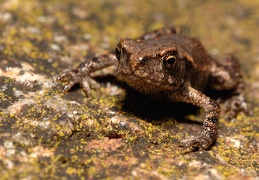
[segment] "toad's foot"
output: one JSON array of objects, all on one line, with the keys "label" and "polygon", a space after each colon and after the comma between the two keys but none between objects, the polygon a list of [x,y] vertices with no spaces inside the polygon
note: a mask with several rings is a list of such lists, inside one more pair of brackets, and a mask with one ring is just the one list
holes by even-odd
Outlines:
[{"label": "toad's foot", "polygon": [[214,140],[209,137],[208,137],[204,135],[200,135],[197,137],[193,137],[186,139],[182,140],[180,144],[179,143],[179,148],[180,146],[183,150],[192,151],[194,147],[199,149],[199,151],[203,151],[209,148],[212,143]]},{"label": "toad's foot", "polygon": [[67,83],[63,89],[63,92],[66,92],[70,90],[75,84],[79,84],[86,93],[88,95],[90,95],[91,91],[91,87],[95,89],[99,87],[98,83],[93,79],[90,76],[91,73],[109,66],[117,64],[117,60],[115,55],[113,54],[115,53],[106,53],[108,54],[101,55],[87,60],[76,68],[62,74],[58,77],[57,78],[58,81]]},{"label": "toad's foot", "polygon": [[96,88],[100,87],[99,86],[95,80],[94,80],[85,72],[80,71],[80,70],[78,67],[77,69],[71,70],[62,74],[61,75],[57,77],[57,80],[61,82],[65,82],[68,83],[64,86],[63,91],[63,92],[67,92],[76,84],[80,84],[80,85],[87,95],[90,95],[91,91],[91,88],[97,89]]},{"label": "toad's foot", "polygon": [[253,114],[251,110],[249,110],[246,99],[244,95],[244,93],[245,85],[243,81],[239,81],[235,89],[231,92],[230,96],[231,97],[227,99],[224,104],[224,113],[225,111],[228,115],[228,118],[227,118],[229,121],[235,119],[240,112],[242,112],[249,116],[250,116]]},{"label": "toad's foot", "polygon": [[251,116],[253,114],[252,111],[249,110],[248,106],[243,94],[238,94],[240,95],[233,96],[229,99],[225,101],[224,110],[228,115],[227,117],[228,121],[230,121],[236,118],[239,113],[242,112],[249,116]]},{"label": "toad's foot", "polygon": [[89,72],[88,69],[89,63],[83,63],[75,69],[68,71],[64,73],[57,77],[57,80],[61,82],[65,82],[68,83],[64,86],[63,91],[63,92],[67,92],[68,91],[76,84],[80,84],[80,85],[87,95],[90,95],[91,91],[91,87],[95,89],[99,87],[95,80],[94,80],[89,76]]}]

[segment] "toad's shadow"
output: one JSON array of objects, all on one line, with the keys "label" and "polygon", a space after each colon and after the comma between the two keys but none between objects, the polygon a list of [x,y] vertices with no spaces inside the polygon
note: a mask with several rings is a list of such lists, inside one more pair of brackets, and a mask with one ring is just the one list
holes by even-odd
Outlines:
[{"label": "toad's shadow", "polygon": [[126,96],[121,102],[122,107],[122,111],[123,111],[146,120],[147,121],[152,123],[157,122],[165,121],[169,118],[173,118],[177,121],[182,123],[191,124],[195,124],[202,125],[202,122],[194,121],[187,118],[188,115],[197,115],[197,116],[201,115],[201,119],[203,114],[199,113],[199,108],[193,105],[185,103],[175,102],[169,102],[152,100],[152,99],[138,92],[129,86],[125,83],[117,80],[115,76],[111,75],[106,76],[99,76],[94,78],[100,83],[104,83],[109,82],[118,86],[122,88],[126,91]]},{"label": "toad's shadow", "polygon": [[[99,76],[94,78],[100,83],[104,83],[109,82],[118,86],[126,90],[126,98],[121,101],[122,105],[122,111],[123,111],[146,120],[147,121],[154,123],[154,121],[159,122],[164,121],[169,118],[173,118],[177,121],[181,123],[192,124],[202,125],[203,121],[196,121],[192,120],[187,117],[189,115],[194,115],[198,118],[202,119],[204,114],[199,112],[200,108],[190,104],[177,102],[168,102],[152,100],[152,99],[138,92],[129,86],[125,83],[117,80],[115,76],[111,75],[106,76]],[[214,99],[218,99],[219,95],[216,91],[209,90],[205,93]]]},{"label": "toad's shadow", "polygon": [[127,94],[125,98],[122,102],[123,111],[131,113],[135,115],[136,116],[151,122],[158,121],[164,121],[169,118],[173,118],[177,121],[184,123],[193,124],[197,124],[201,125],[202,123],[200,122],[191,120],[186,117],[189,115],[199,115],[199,108],[187,103],[171,102],[158,101],[150,99],[150,98],[139,93],[135,90],[129,87],[125,87],[126,93]]}]

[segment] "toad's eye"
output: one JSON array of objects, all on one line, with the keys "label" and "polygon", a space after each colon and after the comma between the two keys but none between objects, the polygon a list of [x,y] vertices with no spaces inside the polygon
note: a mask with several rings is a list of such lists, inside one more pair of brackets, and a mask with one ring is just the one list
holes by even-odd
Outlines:
[{"label": "toad's eye", "polygon": [[177,57],[176,59],[176,54],[174,53],[168,53],[170,54],[166,54],[163,58],[163,63],[164,67],[169,68],[167,69],[171,69],[174,65],[176,63]]},{"label": "toad's eye", "polygon": [[120,60],[121,58],[121,53],[122,53],[120,48],[118,46],[115,50],[115,54],[117,59]]}]

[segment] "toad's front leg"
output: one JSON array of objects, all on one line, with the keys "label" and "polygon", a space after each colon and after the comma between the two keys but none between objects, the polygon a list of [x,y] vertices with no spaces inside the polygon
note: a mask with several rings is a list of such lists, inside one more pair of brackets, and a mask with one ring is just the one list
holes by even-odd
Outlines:
[{"label": "toad's front leg", "polygon": [[81,64],[76,68],[62,74],[58,77],[57,76],[57,80],[63,82],[67,82],[67,83],[64,87],[63,92],[66,92],[70,90],[75,84],[79,83],[80,85],[86,93],[88,95],[90,94],[91,88],[91,87],[95,87],[98,86],[96,82],[90,76],[91,73],[109,66],[113,65],[117,65],[117,61],[116,56],[112,53],[107,53],[109,54],[100,55],[100,56],[89,59],[85,62]]},{"label": "toad's front leg", "polygon": [[194,148],[194,147],[199,148],[200,151],[204,150],[210,147],[210,146],[215,140],[217,136],[218,132],[218,120],[220,113],[220,108],[218,103],[200,92],[187,85],[185,85],[181,90],[181,94],[180,98],[175,100],[177,100],[183,102],[189,103],[199,107],[203,108],[205,114],[204,121],[201,133],[197,136],[193,138],[187,139],[182,140],[179,146],[185,149]]}]

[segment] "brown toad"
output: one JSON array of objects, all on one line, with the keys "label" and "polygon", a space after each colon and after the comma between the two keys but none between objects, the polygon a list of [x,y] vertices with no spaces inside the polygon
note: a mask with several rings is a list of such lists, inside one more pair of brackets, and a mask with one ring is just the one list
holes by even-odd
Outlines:
[{"label": "brown toad", "polygon": [[201,133],[195,137],[183,140],[179,146],[185,148],[191,148],[196,147],[200,150],[204,150],[208,148],[217,137],[218,129],[218,120],[220,113],[219,103],[202,93],[208,87],[218,90],[232,90],[232,96],[230,102],[231,109],[230,118],[234,118],[239,111],[246,111],[246,104],[243,99],[243,92],[244,86],[241,78],[241,72],[239,64],[235,58],[229,55],[225,60],[224,64],[221,64],[207,54],[201,43],[196,39],[187,37],[180,34],[177,28],[168,27],[150,33],[136,40],[128,39],[121,39],[114,53],[110,53],[98,56],[88,60],[75,69],[64,73],[57,78],[59,81],[68,82],[62,91],[67,92],[74,84],[79,83],[85,92],[89,95],[92,86],[97,86],[96,82],[90,77],[90,73],[112,65],[117,66],[117,76],[120,80],[124,81],[132,87],[142,93],[149,96],[154,99],[189,103],[204,109],[205,117]]}]

